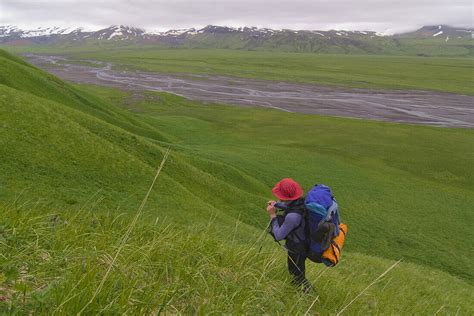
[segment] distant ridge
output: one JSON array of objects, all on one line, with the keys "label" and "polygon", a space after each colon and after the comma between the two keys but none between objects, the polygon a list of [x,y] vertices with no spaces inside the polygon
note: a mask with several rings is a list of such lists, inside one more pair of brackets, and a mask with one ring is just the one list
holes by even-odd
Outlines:
[{"label": "distant ridge", "polygon": [[456,36],[460,38],[471,37],[474,32],[474,29],[462,28],[458,28],[445,25],[441,25],[425,26],[415,31],[391,35],[372,31],[328,30],[330,31],[311,30],[271,29],[267,28],[247,27],[229,27],[225,26],[209,25],[201,29],[192,28],[182,29],[173,29],[166,31],[148,31],[142,28],[122,25],[113,25],[104,29],[94,30],[87,30],[83,28],[62,28],[57,26],[49,27],[39,27],[34,29],[24,30],[12,25],[0,25],[0,39],[4,42],[14,39],[36,38],[41,37],[75,36],[78,38],[92,38],[100,40],[130,40],[136,38],[175,37],[189,36],[201,34],[250,34],[256,36],[270,36],[281,33],[290,34],[312,34],[324,37],[337,36],[343,37],[362,36],[409,37],[424,38],[443,34],[451,36]]},{"label": "distant ridge", "polygon": [[[156,31],[122,25],[113,25],[109,27],[97,30],[87,30],[83,28],[64,28],[58,27],[38,28],[31,30],[24,30],[12,25],[2,25],[0,29],[0,44],[9,45],[45,45],[70,46],[90,44],[99,45],[109,45],[113,43],[120,45],[159,45],[169,47],[196,48],[214,48],[252,50],[263,50],[299,52],[338,53],[404,54],[404,49],[400,40],[409,39],[436,41],[440,43],[456,40],[461,47],[455,54],[462,55],[473,55],[472,47],[473,29],[451,27],[446,25],[425,26],[415,31],[399,34],[389,35],[372,31],[358,31],[336,30],[323,31],[315,30],[303,30],[275,29],[251,27],[232,27],[209,25],[203,28],[176,29],[165,31]],[[419,51],[419,48],[405,50],[411,54],[431,55],[429,51]],[[440,49],[435,47],[431,51]]]}]

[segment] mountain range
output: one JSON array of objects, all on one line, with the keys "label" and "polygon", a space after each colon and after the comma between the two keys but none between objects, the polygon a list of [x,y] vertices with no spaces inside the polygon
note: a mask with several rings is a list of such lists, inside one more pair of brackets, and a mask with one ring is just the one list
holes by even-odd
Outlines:
[{"label": "mountain range", "polygon": [[[43,45],[72,46],[88,44],[97,45],[108,45],[112,43],[120,45],[154,45],[172,47],[197,48],[218,48],[256,50],[271,50],[301,52],[343,53],[381,53],[407,50],[404,46],[408,41],[421,40],[436,45],[442,43],[455,42],[456,50],[447,54],[472,55],[474,50],[472,45],[473,29],[452,27],[445,25],[425,26],[415,31],[400,34],[388,35],[371,31],[328,30],[330,31],[274,29],[251,27],[230,27],[210,25],[200,29],[193,28],[162,31],[147,31],[141,28],[119,25],[115,25],[99,30],[89,30],[82,28],[66,28],[56,27],[38,28],[31,30],[24,30],[12,25],[2,25],[0,29],[0,44],[7,45]],[[424,50],[414,49],[409,44],[411,53],[422,54],[437,47],[424,47]]]}]

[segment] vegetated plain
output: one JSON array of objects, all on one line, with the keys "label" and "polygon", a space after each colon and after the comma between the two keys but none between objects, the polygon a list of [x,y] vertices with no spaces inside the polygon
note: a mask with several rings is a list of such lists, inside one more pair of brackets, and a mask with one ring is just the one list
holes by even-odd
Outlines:
[{"label": "vegetated plain", "polygon": [[[341,309],[398,259],[405,260],[351,305],[347,311],[352,313],[445,314],[472,314],[473,286],[472,252],[466,241],[474,237],[469,225],[473,220],[474,182],[472,150],[474,135],[472,130],[436,128],[286,113],[261,109],[248,109],[189,101],[173,95],[158,93],[132,94],[102,87],[70,85],[2,51],[0,61],[1,180],[0,201],[0,311],[14,313],[76,313],[85,307],[86,313],[233,312],[294,314],[309,311],[330,314]],[[270,187],[282,177],[294,177],[308,189],[313,183],[325,183],[333,187],[350,230],[343,262],[331,270],[314,264],[308,264],[308,275],[318,288],[316,293],[303,295],[292,289],[287,279],[284,252],[264,234],[267,218],[263,207],[270,196]],[[121,249],[120,244],[168,146],[172,150],[141,217]],[[109,266],[111,271],[99,288]]]},{"label": "vegetated plain", "polygon": [[16,52],[33,52],[47,54],[66,54],[78,60],[90,59],[112,62],[115,68],[120,69],[172,73],[183,73],[221,75],[290,82],[298,82],[360,88],[385,89],[429,90],[474,95],[474,57],[431,57],[374,55],[295,53],[220,49],[169,49],[152,47],[112,46],[89,46],[80,47],[45,47],[41,46],[7,47]]},{"label": "vegetated plain", "polygon": [[127,69],[131,69],[147,71],[216,74],[271,80],[345,86],[361,88],[377,88],[431,90],[470,94],[474,94],[474,58],[448,58],[401,56],[363,55],[327,55],[300,53],[254,52],[244,51],[222,50],[176,50],[137,49],[133,50],[119,50],[112,52],[104,51],[77,55],[77,57],[109,61]]}]

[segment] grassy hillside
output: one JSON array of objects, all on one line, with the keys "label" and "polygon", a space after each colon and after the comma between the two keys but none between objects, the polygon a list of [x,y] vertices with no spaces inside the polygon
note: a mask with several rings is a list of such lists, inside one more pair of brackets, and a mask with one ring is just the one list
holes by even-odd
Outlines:
[{"label": "grassy hillside", "polygon": [[[129,95],[117,90],[85,86],[71,86],[2,52],[0,59],[0,149],[0,308],[0,312],[76,313],[86,305],[85,313],[216,312],[290,314],[312,311],[327,314],[339,311],[401,256],[405,260],[360,297],[347,311],[363,313],[472,313],[472,252],[454,247],[474,237],[466,224],[473,221],[471,209],[474,204],[472,158],[467,155],[474,141],[474,132],[461,129],[445,129],[313,116],[199,103],[166,94]],[[263,207],[274,181],[287,176],[300,180],[306,188],[317,182],[326,183],[334,188],[351,232],[342,262],[338,268],[328,269],[313,264],[308,267],[309,278],[317,285],[317,293],[306,296],[294,291],[287,280],[284,252],[262,232],[268,222]],[[164,149],[171,146],[172,152],[143,212],[129,238],[123,238],[163,156]],[[95,292],[112,262],[113,266],[100,291]],[[117,258],[113,260],[122,239],[124,245]]]},{"label": "grassy hillside", "polygon": [[[471,150],[474,139],[474,131],[462,129],[445,129],[294,114],[288,115],[277,111],[208,105],[202,105],[172,95],[158,94],[159,100],[134,103],[134,111],[141,110],[140,116],[151,125],[156,126],[173,136],[172,143],[179,151],[187,154],[193,165],[199,166],[218,177],[230,178],[225,167],[229,165],[254,177],[269,187],[283,175],[299,179],[307,189],[316,182],[328,183],[334,187],[341,203],[345,206],[345,217],[348,221],[357,223],[355,230],[355,250],[394,259],[401,256],[472,278],[473,274],[469,256],[452,260],[452,232],[456,230],[462,236],[472,236],[464,221],[447,220],[448,216],[472,220],[471,208],[474,203],[472,157],[463,154]],[[116,91],[91,88],[92,91],[105,97],[120,99]],[[200,158],[221,162],[224,166],[217,168],[208,164],[202,165]],[[378,230],[368,228],[374,225],[385,230],[384,238],[380,239]],[[440,220],[445,224],[440,232]]]},{"label": "grassy hillside", "polygon": [[[95,300],[84,310],[85,314],[97,313],[118,314],[178,313],[195,314],[221,313],[282,314],[302,314],[308,311],[325,315],[333,314],[345,307],[374,280],[395,262],[348,251],[337,268],[329,269],[312,265],[308,269],[308,278],[317,285],[317,293],[302,295],[293,289],[287,277],[283,250],[275,249],[275,245],[254,235],[256,243],[241,243],[232,238],[225,240],[217,237],[219,226],[211,224],[197,232],[191,232],[148,211],[148,218],[140,222],[127,242]],[[125,212],[102,213],[97,210],[75,213],[58,210],[42,209],[32,212],[29,205],[22,207],[2,207],[2,238],[1,249],[9,249],[0,259],[2,271],[0,295],[9,299],[0,303],[0,312],[27,314],[32,311],[42,314],[75,314],[88,304],[111,262],[120,241],[131,221],[131,216]],[[387,277],[376,283],[348,308],[346,314],[433,314],[438,311],[444,315],[454,314],[467,315],[472,314],[472,285],[443,272],[408,263],[401,263],[392,270]],[[231,232],[237,236],[245,233],[238,224]],[[93,205],[83,205],[87,209]]]},{"label": "grassy hillside", "polygon": [[[381,37],[373,35],[356,34],[346,35],[334,33],[323,36],[317,33],[301,31],[296,34],[291,31],[287,31],[267,37],[228,33],[205,33],[166,43],[157,43],[164,47],[211,49],[225,49],[257,51],[290,52],[328,54],[355,54],[360,55],[371,54],[421,56],[473,56],[473,42],[467,37],[459,38],[453,35],[449,41],[444,38],[405,38]],[[103,41],[86,41],[86,45],[94,45],[115,46]],[[57,43],[58,46],[76,46],[73,40],[68,42]]]}]

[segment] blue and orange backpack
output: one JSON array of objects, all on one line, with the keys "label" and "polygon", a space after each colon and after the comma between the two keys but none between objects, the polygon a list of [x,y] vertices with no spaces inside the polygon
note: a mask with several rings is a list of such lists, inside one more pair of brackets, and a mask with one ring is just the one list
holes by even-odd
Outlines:
[{"label": "blue and orange backpack", "polygon": [[342,248],[344,244],[345,238],[347,231],[347,225],[340,223],[338,204],[332,193],[331,189],[327,186],[322,184],[317,184],[309,191],[305,199],[305,207],[306,235],[309,240],[307,254],[307,256],[312,262],[323,263],[327,266],[334,266],[339,262]]}]

